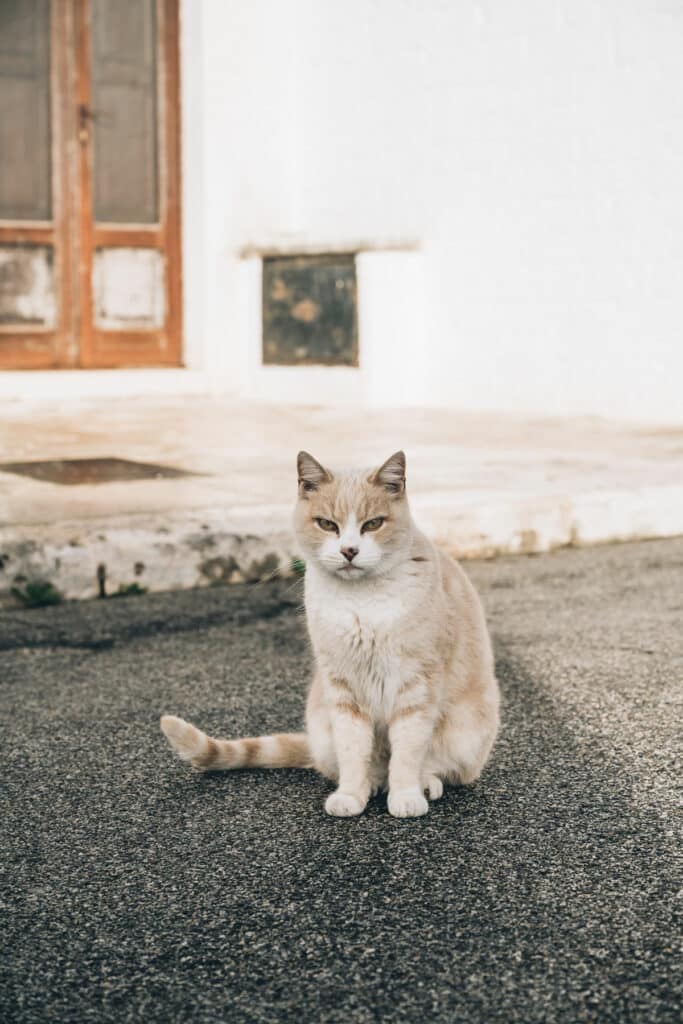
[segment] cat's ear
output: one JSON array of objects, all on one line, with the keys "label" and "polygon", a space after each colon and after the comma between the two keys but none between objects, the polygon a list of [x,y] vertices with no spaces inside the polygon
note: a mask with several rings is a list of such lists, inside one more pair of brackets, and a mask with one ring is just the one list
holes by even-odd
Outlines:
[{"label": "cat's ear", "polygon": [[398,451],[391,456],[382,466],[371,475],[370,482],[383,488],[389,493],[396,496],[402,495],[405,490],[406,457],[403,451]]},{"label": "cat's ear", "polygon": [[321,484],[332,482],[332,474],[319,463],[308,453],[304,451],[299,451],[297,458],[297,465],[299,492],[302,496],[309,492],[318,490]]}]

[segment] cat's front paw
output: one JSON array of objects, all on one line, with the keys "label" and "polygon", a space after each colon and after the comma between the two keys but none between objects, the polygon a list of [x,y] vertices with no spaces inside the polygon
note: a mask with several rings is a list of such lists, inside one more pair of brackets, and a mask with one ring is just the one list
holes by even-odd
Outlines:
[{"label": "cat's front paw", "polygon": [[423,784],[423,790],[426,790],[429,801],[434,801],[440,799],[443,794],[443,782],[437,775],[430,774],[425,777]]},{"label": "cat's front paw", "polygon": [[397,790],[390,790],[388,797],[388,809],[390,814],[395,817],[404,818],[422,816],[428,812],[428,803],[423,793],[417,786],[409,789]]},{"label": "cat's front paw", "polygon": [[355,816],[362,813],[366,805],[359,797],[349,793],[345,793],[337,790],[328,797],[325,804],[325,809],[328,814],[335,816],[344,817]]}]

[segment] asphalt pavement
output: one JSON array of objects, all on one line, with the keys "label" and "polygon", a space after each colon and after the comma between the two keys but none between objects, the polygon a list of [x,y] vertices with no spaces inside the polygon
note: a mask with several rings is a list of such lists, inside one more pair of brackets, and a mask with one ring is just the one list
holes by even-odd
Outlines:
[{"label": "asphalt pavement", "polygon": [[482,592],[492,628],[504,701],[502,733],[489,766],[473,788],[450,788],[424,819],[391,819],[382,796],[358,819],[329,819],[322,809],[330,785],[311,772],[288,770],[197,775],[174,759],[157,727],[160,712],[180,714],[216,735],[245,735],[299,727],[310,661],[302,616],[300,581],[102,600],[0,614],[0,857],[0,1019],[4,1022],[352,1022],[600,1022],[678,1022],[681,1018],[680,724],[683,683],[683,544],[679,539],[470,563],[466,567]]}]

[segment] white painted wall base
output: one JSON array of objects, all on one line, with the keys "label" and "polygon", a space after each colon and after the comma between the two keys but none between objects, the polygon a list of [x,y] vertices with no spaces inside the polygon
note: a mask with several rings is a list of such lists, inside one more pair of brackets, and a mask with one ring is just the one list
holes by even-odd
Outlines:
[{"label": "white painted wall base", "polygon": [[0,402],[15,400],[32,401],[106,397],[122,399],[141,396],[185,395],[216,393],[209,374],[184,369],[164,368],[158,369],[28,371],[0,371]]}]

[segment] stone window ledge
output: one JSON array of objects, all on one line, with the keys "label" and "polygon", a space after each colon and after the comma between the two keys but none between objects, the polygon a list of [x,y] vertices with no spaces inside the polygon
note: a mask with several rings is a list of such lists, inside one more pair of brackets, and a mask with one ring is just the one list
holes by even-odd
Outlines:
[{"label": "stone window ledge", "polygon": [[302,238],[289,238],[256,243],[249,243],[241,248],[238,254],[241,259],[280,257],[307,255],[344,254],[353,254],[365,252],[399,251],[410,252],[418,251],[422,246],[417,239],[344,240],[323,242]]}]

